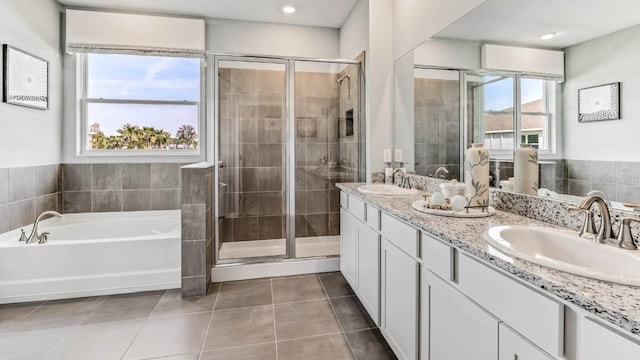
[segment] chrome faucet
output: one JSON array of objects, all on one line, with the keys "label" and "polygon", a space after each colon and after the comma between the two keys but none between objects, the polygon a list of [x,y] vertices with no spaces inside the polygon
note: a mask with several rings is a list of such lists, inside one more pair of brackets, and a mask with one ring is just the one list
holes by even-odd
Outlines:
[{"label": "chrome faucet", "polygon": [[[584,200],[576,207],[569,208],[569,210],[584,212],[585,218],[582,228],[579,232],[579,236],[594,236],[594,241],[600,243],[605,243],[608,238],[615,238],[613,231],[610,212],[609,210],[610,204],[605,194],[600,191],[593,191],[588,193]],[[594,220],[594,215],[590,208],[595,202],[598,206],[602,221],[596,233],[596,228]]]},{"label": "chrome faucet", "polygon": [[400,168],[397,168],[393,170],[392,174],[392,178],[395,183],[395,176],[398,171],[401,175],[401,180],[400,184],[397,184],[402,188],[411,189],[411,185],[410,184],[409,179],[404,169]]},{"label": "chrome faucet", "polygon": [[617,238],[618,244],[619,247],[624,249],[631,250],[637,250],[638,248],[634,241],[631,231],[630,225],[631,221],[640,222],[640,218],[632,217],[620,217],[620,227]]},{"label": "chrome faucet", "polygon": [[37,228],[40,221],[43,217],[49,215],[59,218],[63,216],[59,213],[54,211],[45,211],[38,216],[35,221],[33,227],[29,236],[27,237],[23,229],[21,229],[21,236],[19,241],[25,241],[27,244],[38,240],[39,245],[47,242],[49,233],[45,232],[39,235],[37,232]]}]

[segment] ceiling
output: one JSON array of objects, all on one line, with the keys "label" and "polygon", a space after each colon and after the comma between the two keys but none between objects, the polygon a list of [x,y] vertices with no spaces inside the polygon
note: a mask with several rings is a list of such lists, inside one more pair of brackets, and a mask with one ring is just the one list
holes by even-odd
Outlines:
[{"label": "ceiling", "polygon": [[[57,0],[61,4],[69,6],[115,10],[147,12],[191,16],[277,23],[337,28],[341,27],[358,0]],[[286,5],[295,6],[297,10],[295,14],[284,14],[282,8]]]},{"label": "ceiling", "polygon": [[[449,38],[489,43],[561,49],[617,31],[640,23],[640,2],[627,0],[489,0],[436,35],[440,38]],[[557,36],[550,40],[541,40],[540,35],[556,31]]]}]

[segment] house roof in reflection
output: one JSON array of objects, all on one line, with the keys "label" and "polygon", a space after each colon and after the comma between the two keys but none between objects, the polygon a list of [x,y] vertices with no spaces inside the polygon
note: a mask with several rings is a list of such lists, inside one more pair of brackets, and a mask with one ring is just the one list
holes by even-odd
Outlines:
[{"label": "house roof in reflection", "polygon": [[[539,115],[525,114],[528,113],[544,113],[545,109],[543,99],[532,101],[522,105],[522,130],[525,131],[527,130],[542,129],[547,115]],[[513,106],[502,110],[499,112],[488,114],[485,118],[485,132],[513,132]]]}]

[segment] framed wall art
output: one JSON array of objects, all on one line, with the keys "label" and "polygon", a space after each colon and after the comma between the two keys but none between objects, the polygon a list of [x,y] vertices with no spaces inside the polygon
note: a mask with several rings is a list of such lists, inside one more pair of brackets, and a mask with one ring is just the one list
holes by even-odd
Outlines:
[{"label": "framed wall art", "polygon": [[620,82],[613,83],[586,88],[578,89],[578,102],[579,122],[587,122],[607,120],[613,120],[620,119]]},{"label": "framed wall art", "polygon": [[38,109],[48,109],[49,103],[48,80],[49,65],[48,61],[8,45],[4,43],[3,48],[3,102],[17,105],[30,107]]}]

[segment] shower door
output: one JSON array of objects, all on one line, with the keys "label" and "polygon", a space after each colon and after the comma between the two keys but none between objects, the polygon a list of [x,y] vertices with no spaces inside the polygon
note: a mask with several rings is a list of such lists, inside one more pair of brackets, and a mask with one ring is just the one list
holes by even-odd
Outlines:
[{"label": "shower door", "polygon": [[217,247],[219,260],[273,258],[284,258],[288,257],[287,226],[287,157],[286,142],[288,110],[288,62],[283,60],[254,58],[215,57],[217,105],[215,111],[217,115],[218,142],[216,146],[218,153],[218,242]]},{"label": "shower door", "polygon": [[339,256],[339,193],[335,183],[359,181],[364,176],[363,165],[364,127],[361,123],[365,112],[360,107],[360,65],[356,62],[321,61],[215,55],[213,61],[215,105],[213,110],[217,143],[214,147],[216,152],[218,191],[216,239],[216,264],[261,262],[287,259],[335,256]]}]

